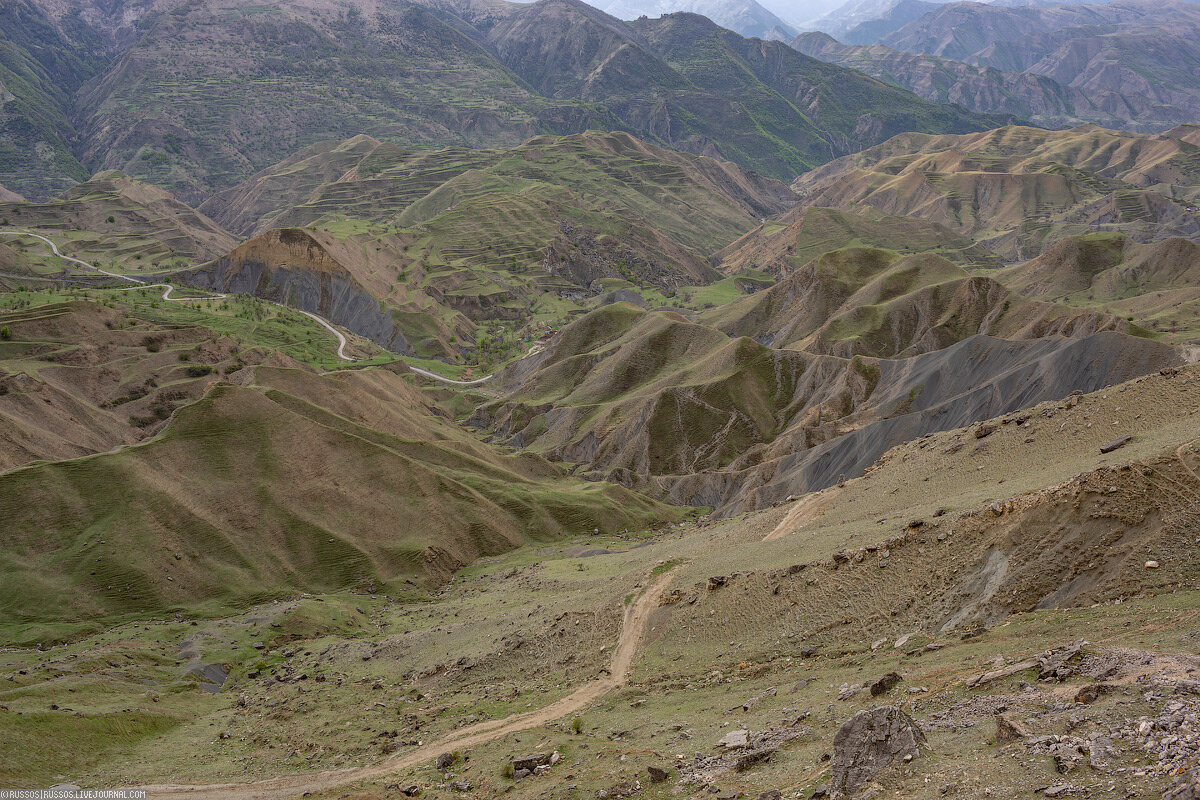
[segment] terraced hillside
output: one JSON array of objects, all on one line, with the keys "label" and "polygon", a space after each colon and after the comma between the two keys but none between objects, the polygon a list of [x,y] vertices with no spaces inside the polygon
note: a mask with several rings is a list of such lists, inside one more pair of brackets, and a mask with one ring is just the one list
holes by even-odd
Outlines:
[{"label": "terraced hillside", "polygon": [[[781,180],[904,130],[959,132],[993,127],[1004,120],[929,102],[856,73],[803,56],[780,42],[745,39],[696,15],[679,14],[649,23],[625,23],[574,0],[544,0],[535,4],[450,2],[284,0],[256,6],[230,0],[169,0],[118,6],[86,0],[76,6],[40,0],[15,0],[4,30],[13,70],[0,76],[18,100],[6,111],[0,181],[35,200],[44,200],[87,172],[114,169],[164,187],[191,205],[314,143],[365,134],[410,148],[513,146],[533,135],[622,130],[670,147],[716,156]],[[25,171],[40,142],[47,158],[62,161],[49,184]]]},{"label": "terraced hillside", "polygon": [[1058,238],[1101,231],[1120,232],[1141,243],[1174,237],[1200,237],[1200,225],[1196,213],[1196,187],[1200,185],[1200,134],[1195,127],[1183,126],[1155,136],[1122,133],[1086,126],[1058,132],[1012,126],[980,134],[943,137],[906,135],[804,174],[792,184],[804,204],[851,210],[874,209],[887,215],[917,217],[972,237],[1011,262],[1032,258]]},{"label": "terraced hillside", "polygon": [[[108,170],[74,186],[55,199],[42,203],[29,203],[17,198],[0,201],[0,232],[17,230],[38,232],[54,240],[63,254],[114,270],[136,272],[189,265],[221,256],[236,245],[236,238],[212,220],[175,199],[163,189]],[[32,270],[42,275],[66,272],[66,265],[54,258],[42,241],[4,236],[4,245],[22,248]]]},{"label": "terraced hillside", "polygon": [[566,312],[619,285],[660,295],[721,280],[708,258],[765,217],[778,213],[795,201],[787,186],[722,161],[670,151],[622,134],[590,133],[564,137],[536,137],[513,149],[409,151],[364,137],[312,148],[207,201],[202,208],[237,230],[260,234],[231,253],[183,279],[204,288],[253,293],[319,313],[393,351],[461,359],[463,347],[482,338],[477,326],[501,324],[516,331],[533,322],[560,322]]}]

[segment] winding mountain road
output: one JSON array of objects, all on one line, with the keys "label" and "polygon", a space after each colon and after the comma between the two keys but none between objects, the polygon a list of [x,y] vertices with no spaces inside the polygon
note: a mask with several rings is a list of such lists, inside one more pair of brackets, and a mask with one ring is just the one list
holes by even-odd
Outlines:
[{"label": "winding mountain road", "polygon": [[[0,235],[25,236],[36,238],[47,244],[56,257],[112,278],[135,284],[132,288],[163,288],[162,300],[184,302],[197,299],[225,298],[229,295],[217,293],[209,293],[209,298],[174,298],[170,296],[175,287],[165,283],[150,284],[138,278],[105,270],[85,261],[62,254],[54,241],[44,236],[27,231],[0,231]],[[356,359],[346,354],[345,349],[348,345],[348,339],[327,320],[313,313],[272,301],[259,298],[265,302],[305,315],[329,331],[337,338],[338,344],[337,354],[340,359],[353,363]],[[410,369],[417,374],[451,385],[462,386],[475,386],[486,382],[495,377],[494,373],[474,380],[462,381],[448,378],[433,372],[410,364]],[[526,355],[532,354],[539,348],[536,343]]]},{"label": "winding mountain road", "polygon": [[62,260],[74,263],[107,276],[128,282],[144,285],[144,281],[130,276],[110,272],[86,262],[72,257],[66,256],[60,252],[55,242],[41,235],[26,231],[0,231],[0,235],[29,236],[40,240],[48,244],[53,254]]},{"label": "winding mountain road", "polygon": [[[85,261],[62,254],[55,243],[46,237],[27,231],[0,231],[0,235],[29,236],[47,243],[55,256],[61,259],[100,273],[106,276],[136,284],[133,288],[163,288],[162,300],[184,302],[196,299],[225,298],[229,295],[218,293],[209,293],[208,298],[174,298],[170,296],[175,287],[165,283],[150,284],[138,278],[111,272],[98,267]],[[344,353],[348,342],[345,336],[326,320],[319,316],[304,310],[292,308],[280,303],[268,300],[263,301],[307,316],[331,332],[338,340],[337,356],[343,360],[351,362],[357,360]],[[440,377],[429,373],[424,373],[434,377]]]},{"label": "winding mountain road", "polygon": [[649,617],[673,577],[669,571],[657,577],[626,610],[618,642],[606,674],[583,685],[566,697],[535,710],[475,724],[450,733],[437,741],[422,745],[411,751],[371,766],[283,776],[254,782],[201,785],[150,785],[140,787],[154,800],[169,798],[196,800],[281,800],[306,793],[324,790],[364,780],[381,778],[434,760],[439,755],[460,749],[480,746],[509,734],[534,728],[582,710],[613,690],[626,683],[633,659],[645,634]]}]

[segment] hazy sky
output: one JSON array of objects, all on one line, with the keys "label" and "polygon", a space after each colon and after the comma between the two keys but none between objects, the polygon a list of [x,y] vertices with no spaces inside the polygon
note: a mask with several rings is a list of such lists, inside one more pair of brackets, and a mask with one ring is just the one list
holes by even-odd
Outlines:
[{"label": "hazy sky", "polygon": [[794,24],[800,23],[822,15],[840,6],[845,4],[846,0],[757,0],[761,5],[767,8],[785,21]]}]

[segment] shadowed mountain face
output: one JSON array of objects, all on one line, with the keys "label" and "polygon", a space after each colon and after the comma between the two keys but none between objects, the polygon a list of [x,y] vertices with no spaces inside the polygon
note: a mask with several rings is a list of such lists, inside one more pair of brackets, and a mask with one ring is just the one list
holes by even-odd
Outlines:
[{"label": "shadowed mountain face", "polygon": [[11,57],[0,66],[0,94],[8,98],[0,131],[0,180],[11,190],[42,200],[94,169],[116,169],[166,188],[192,205],[313,143],[364,134],[410,146],[512,146],[536,134],[625,129],[656,143],[716,156],[782,179],[905,130],[962,131],[981,129],[1002,121],[931,103],[852,72],[805,57],[781,43],[746,39],[690,13],[627,24],[574,0],[543,0],[533,5],[431,1],[421,6],[392,0],[351,4],[295,0],[252,6],[232,0],[167,0],[115,7],[86,1],[78,9],[40,0],[19,0],[5,8],[12,24],[1,35]]},{"label": "shadowed mountain face", "polygon": [[[503,378],[516,387],[511,394],[477,408],[473,420],[501,440],[559,460],[582,462],[597,476],[660,494],[678,503],[712,505],[723,515],[757,508],[855,476],[897,443],[1060,397],[1076,389],[1093,390],[1179,361],[1172,347],[1106,330],[1102,318],[1078,316],[1060,331],[1079,337],[1041,336],[1035,322],[1022,331],[1001,321],[996,331],[1012,340],[983,335],[991,321],[947,331],[941,347],[907,358],[844,358],[807,351],[769,348],[747,338],[731,338],[713,328],[670,313],[645,312],[619,305],[601,309],[563,329],[543,354],[515,365]],[[801,315],[821,302],[804,298],[784,316]]]},{"label": "shadowed mountain face", "polygon": [[1119,2],[1105,5],[1002,7],[963,2],[922,8],[919,14],[895,17],[906,24],[886,27],[880,19],[876,37],[840,35],[846,46],[824,34],[801,34],[791,44],[806,54],[858,70],[931,100],[959,103],[976,111],[1011,114],[1054,128],[1088,122],[1129,130],[1155,132],[1200,118],[1200,82],[1194,66],[1200,62],[1200,10],[1192,3]]}]

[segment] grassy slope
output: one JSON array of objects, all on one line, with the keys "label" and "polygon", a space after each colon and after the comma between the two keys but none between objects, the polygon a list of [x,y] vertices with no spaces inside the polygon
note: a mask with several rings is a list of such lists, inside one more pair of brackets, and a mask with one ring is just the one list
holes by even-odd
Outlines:
[{"label": "grassy slope", "polygon": [[104,47],[96,33],[76,15],[67,15],[59,26],[51,23],[29,2],[11,2],[0,8],[0,131],[0,171],[8,188],[34,200],[46,200],[87,177],[88,173],[72,151],[75,130],[72,123],[73,93],[104,67]]},{"label": "grassy slope", "polygon": [[[680,786],[693,752],[714,756],[713,744],[737,726],[758,732],[796,722],[800,735],[762,764],[705,779],[723,791],[809,790],[829,779],[825,760],[837,728],[859,710],[884,703],[902,705],[925,729],[933,749],[912,763],[880,774],[889,796],[924,797],[953,782],[958,792],[1019,794],[1064,780],[1049,757],[1031,755],[1020,743],[1000,750],[991,742],[997,705],[1004,704],[1041,735],[1103,736],[1186,695],[1148,698],[1145,683],[1170,685],[1189,658],[1165,677],[1174,654],[1188,654],[1199,600],[1190,587],[1198,569],[1186,525],[1194,519],[1196,453],[1175,449],[1195,436],[1196,370],[1190,367],[1176,377],[1155,376],[1064,403],[1047,403],[1009,420],[981,443],[965,428],[895,449],[872,473],[830,498],[805,526],[771,542],[762,539],[788,516],[789,507],[665,532],[648,542],[604,536],[520,549],[466,569],[442,595],[419,606],[354,595],[268,605],[196,628],[170,621],[123,628],[47,652],[7,651],[0,664],[14,679],[0,697],[15,713],[0,717],[23,756],[4,776],[17,786],[46,780],[52,768],[76,782],[222,781],[368,763],[474,720],[528,710],[589,679],[613,641],[624,598],[667,562],[680,600],[656,610],[630,683],[580,714],[580,735],[564,720],[476,748],[450,770],[482,793],[531,797],[572,785],[604,788],[641,779],[644,797],[665,798]],[[964,688],[969,676],[1083,638],[1104,664],[1129,662],[1110,693],[1085,708],[1071,701],[1085,677],[1039,683],[1033,669],[979,691]],[[119,718],[122,708],[168,722],[157,729],[144,720],[128,738],[79,737],[79,749],[53,767],[35,746],[49,737],[40,726],[70,718],[71,710],[45,711],[48,701],[80,711],[89,719]],[[1113,763],[1122,781],[1082,764],[1067,780],[1104,799],[1159,792],[1166,779],[1144,774],[1153,763],[1133,740],[1117,734]],[[208,696],[177,672],[184,641],[207,661],[232,665],[232,684]],[[556,749],[568,760],[541,779],[512,783],[501,770],[514,754]],[[428,793],[446,779],[430,764],[331,793],[386,796],[385,784],[415,782]],[[1117,414],[1138,407],[1133,445],[1108,456],[1098,454],[1106,426],[1085,424]],[[871,681],[894,669],[905,681],[885,696],[837,700],[840,686]],[[977,607],[991,628],[969,639],[937,628],[960,609]],[[665,786],[646,782],[648,765],[671,767]],[[1034,606],[1063,585],[1076,588],[1047,609]],[[1006,555],[1007,570],[987,581],[997,551]],[[309,677],[262,686],[263,675]],[[707,577],[726,575],[726,587],[708,591]],[[1141,567],[1148,556],[1162,561],[1158,572]]]},{"label": "grassy slope", "polygon": [[971,236],[1012,261],[1033,257],[1059,237],[1102,230],[1123,232],[1140,240],[1151,241],[1175,235],[1194,235],[1198,225],[1192,208],[1200,176],[1190,129],[1152,136],[1108,131],[1091,126],[1056,132],[1013,126],[975,135],[935,137],[906,133],[879,146],[839,160],[798,178],[793,186],[810,204],[848,209],[866,205],[888,214],[919,217]]},{"label": "grassy slope", "polygon": [[[178,412],[161,435],[146,444],[109,454],[19,469],[0,477],[0,498],[6,518],[4,616],[14,636],[25,625],[50,625],[62,631],[116,617],[209,605],[228,607],[284,593],[370,585],[397,588],[408,578],[444,578],[450,570],[486,554],[595,527],[607,530],[641,524],[674,512],[618,488],[568,480],[560,470],[535,458],[501,456],[454,433],[436,434],[448,426],[425,414],[424,429],[403,438],[367,426],[277,389],[261,391],[221,383]],[[387,401],[416,403],[404,390],[382,393]],[[313,386],[303,393],[319,402],[330,390]],[[286,381],[331,381],[298,373]]]},{"label": "grassy slope", "polygon": [[787,347],[842,356],[904,357],[939,349],[979,333],[1010,339],[1034,338],[1054,334],[1077,335],[1101,330],[1136,331],[1128,323],[1109,314],[1074,311],[1066,306],[1026,300],[986,277],[971,276],[963,268],[935,253],[902,255],[892,250],[851,247],[823,254],[772,287],[704,314],[702,320],[732,335],[752,336],[775,347]]},{"label": "grassy slope", "polygon": [[1186,343],[1200,339],[1200,292],[1197,288],[1198,245],[1192,241],[1175,238],[1149,244],[1139,244],[1120,234],[1105,233],[1064,238],[1037,258],[996,272],[994,277],[1022,294],[1047,299],[1075,307],[1100,309],[1136,321],[1139,326],[1158,333],[1167,341]]},{"label": "grassy slope", "polygon": [[[44,203],[0,202],[0,229],[31,230],[54,240],[62,253],[113,271],[133,272],[175,268],[218,257],[234,247],[237,239],[208,218],[181,203],[157,187],[131,179],[118,172],[102,172],[62,193],[60,197]],[[6,245],[22,248],[28,254],[33,271],[46,275],[79,270],[54,257],[42,241],[4,237]]]},{"label": "grassy slope", "polygon": [[860,212],[808,206],[794,209],[764,223],[715,255],[723,272],[731,272],[750,267],[764,270],[783,277],[829,251],[852,247],[867,247],[888,249],[900,253],[935,253],[959,264],[995,264],[999,260],[994,254],[967,237],[938,224],[911,217],[882,215],[867,207]]}]

